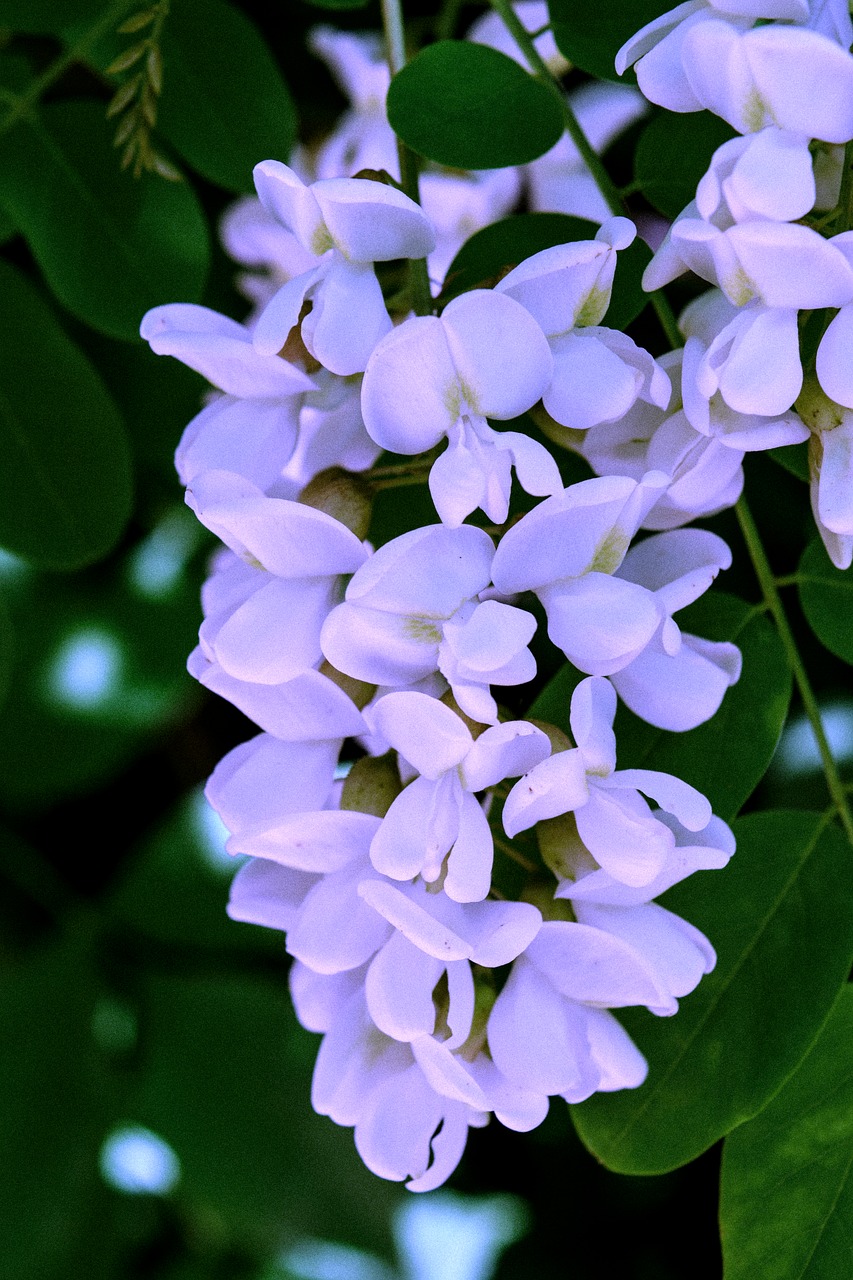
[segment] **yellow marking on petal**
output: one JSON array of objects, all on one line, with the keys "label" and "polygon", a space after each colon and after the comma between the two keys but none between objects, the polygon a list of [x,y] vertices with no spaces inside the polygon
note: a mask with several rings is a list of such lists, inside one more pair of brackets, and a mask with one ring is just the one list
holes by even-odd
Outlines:
[{"label": "yellow marking on petal", "polygon": [[403,632],[405,636],[419,642],[431,644],[440,644],[443,638],[443,633],[440,625],[424,617],[416,616],[404,619]]},{"label": "yellow marking on petal", "polygon": [[721,282],[721,286],[728,299],[737,307],[745,306],[755,295],[755,290],[752,282],[742,267],[738,266],[735,270]]},{"label": "yellow marking on petal", "polygon": [[762,97],[757,88],[753,86],[746,98],[742,110],[742,115],[745,125],[745,132],[758,133],[767,126],[776,123],[769,105]]},{"label": "yellow marking on petal", "polygon": [[319,257],[330,249],[335,247],[334,241],[325,223],[321,223],[314,232],[311,241],[311,251]]},{"label": "yellow marking on petal", "polygon": [[582,327],[597,325],[604,316],[610,301],[610,289],[603,290],[593,285],[575,315],[575,327]]},{"label": "yellow marking on petal", "polygon": [[597,572],[612,574],[621,564],[626,552],[629,540],[621,529],[613,528],[598,545],[586,572]]}]

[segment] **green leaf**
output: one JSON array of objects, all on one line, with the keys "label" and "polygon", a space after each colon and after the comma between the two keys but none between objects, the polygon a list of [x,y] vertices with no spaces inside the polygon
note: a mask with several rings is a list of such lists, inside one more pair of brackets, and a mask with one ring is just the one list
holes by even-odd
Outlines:
[{"label": "green leaf", "polygon": [[223,0],[173,0],[163,34],[164,77],[157,129],[195,170],[211,181],[235,192],[252,191],[252,168],[265,158],[288,159],[296,136],[296,121],[292,100],[269,48],[251,20]]},{"label": "green leaf", "polygon": [[767,1107],[754,1119],[729,1136],[724,1147],[721,1189],[721,1224],[726,1280],[831,1280],[850,1274],[853,1233],[853,1064],[850,1053],[853,1042],[853,988],[846,985],[809,1054]]},{"label": "green leaf", "polygon": [[370,2],[370,0],[306,0],[304,1],[313,7],[322,9],[342,11],[349,10],[355,10],[365,8]]},{"label": "green leaf", "polygon": [[853,862],[849,843],[837,828],[828,829],[819,813],[765,810],[735,822],[738,851],[725,871],[695,874],[664,896],[663,903],[706,933],[719,954],[717,965],[671,1019],[656,1019],[644,1011],[627,1011],[621,1019],[649,1061],[649,1078],[639,1089],[598,1095],[572,1110],[580,1138],[601,1161],[616,1172],[643,1174],[666,1172],[691,1160],[732,1129],[757,1114],[802,1059],[819,1032],[853,960]]},{"label": "green leaf", "polygon": [[0,1228],[3,1238],[3,1280],[23,1280],[64,1274],[62,1263],[71,1242],[85,1231],[87,1207],[97,1180],[97,1154],[106,1127],[106,1081],[89,1031],[97,993],[92,967],[80,942],[71,940],[33,949],[23,960],[5,964],[0,973],[0,1069],[3,1085],[0,1101],[0,1140],[4,1156],[0,1166]]},{"label": "green leaf", "polygon": [[54,316],[25,278],[11,266],[0,263],[0,284],[5,302],[0,319],[0,446],[4,459],[0,474],[0,545],[46,569],[72,569],[102,557],[116,542],[131,511],[131,471],[128,445],[121,419],[98,374],[57,323]]},{"label": "green leaf", "polygon": [[620,705],[615,726],[619,768],[642,767],[674,773],[706,794],[717,814],[729,822],[749,797],[768,768],[786,718],[791,692],[791,676],[782,644],[772,623],[742,600],[715,590],[678,615],[681,630],[710,639],[735,641],[744,656],[741,679],[726,692],[720,709],[711,720],[688,732],[674,733],[653,728]]},{"label": "green leaf", "polygon": [[635,153],[634,176],[648,201],[668,218],[674,219],[694,199],[697,185],[709,166],[713,152],[725,142],[736,136],[735,131],[718,117],[708,112],[695,112],[685,115],[662,111],[649,123],[640,135]]},{"label": "green leaf", "polygon": [[647,23],[673,7],[668,0],[610,0],[598,6],[578,4],[576,0],[549,0],[549,10],[553,32],[558,48],[573,65],[600,79],[619,80],[614,67],[615,56],[621,46]]},{"label": "green leaf", "polygon": [[182,1164],[182,1189],[202,1208],[214,1213],[238,1236],[268,1249],[278,1246],[285,1230],[294,1235],[343,1240],[361,1247],[390,1254],[389,1216],[403,1191],[370,1175],[355,1152],[351,1132],[312,1112],[309,1099],[311,1070],[319,1041],[296,1025],[284,980],[231,975],[216,971],[207,976],[149,976],[145,982],[142,1031],[143,1067],[129,1117],[161,1134],[174,1148]]},{"label": "green leaf", "polygon": [[[447,272],[441,301],[447,301],[461,293],[479,287],[488,287],[525,259],[543,250],[566,243],[594,239],[599,226],[586,220],[559,213],[528,213],[509,216],[487,226],[470,237],[457,253]],[[647,246],[637,238],[627,249],[618,253],[611,303],[604,319],[608,327],[623,328],[639,315],[648,302],[648,296],[643,293],[640,281],[651,254]]]},{"label": "green leaf", "polygon": [[121,170],[112,143],[112,129],[99,102],[71,101],[45,108],[40,117],[23,120],[0,139],[0,203],[21,230],[56,296],[67,308],[91,326],[117,338],[136,338],[143,313],[153,306],[173,300],[199,301],[207,271],[209,248],[205,220],[191,187],[146,174],[138,180]]},{"label": "green leaf", "polygon": [[526,714],[526,718],[544,721],[561,729],[571,737],[569,718],[571,698],[579,683],[587,677],[567,661],[545,686],[529,708]]},{"label": "green leaf", "polygon": [[809,482],[808,444],[805,442],[801,444],[782,446],[768,450],[769,456],[777,463],[799,479],[807,483]]},{"label": "green leaf", "polygon": [[460,41],[440,41],[424,49],[392,79],[387,99],[388,117],[393,129],[409,147],[431,160],[456,168],[486,169],[525,164],[545,153],[556,143],[563,131],[562,111],[554,95],[506,55],[486,46]]},{"label": "green leaf", "polygon": [[810,626],[824,646],[847,663],[853,663],[853,570],[838,570],[831,562],[820,539],[816,538],[805,550],[798,568],[799,593],[802,607]]},{"label": "green leaf", "polygon": [[[0,0],[0,26],[22,34],[59,36],[67,29],[78,24],[93,25],[104,13],[104,0]],[[116,24],[120,21],[117,5]],[[129,0],[124,9],[128,9],[132,6]]]},{"label": "green leaf", "polygon": [[182,531],[166,519],[132,551],[117,582],[104,577],[103,571],[71,581],[25,572],[5,585],[16,638],[12,679],[3,712],[5,729],[0,738],[0,796],[8,804],[23,808],[82,792],[116,774],[163,728],[186,714],[198,692],[185,669],[186,655],[192,647],[199,620],[198,591],[200,568],[187,571],[184,561],[196,547],[197,521],[180,511],[188,532],[186,546],[181,546]]},{"label": "green leaf", "polygon": [[199,788],[187,795],[163,825],[138,848],[106,901],[106,909],[122,930],[133,929],[144,935],[145,939],[180,945],[261,952],[278,956],[284,966],[286,959],[284,936],[280,931],[230,920],[226,913],[231,878],[244,859],[225,853],[226,830]]}]

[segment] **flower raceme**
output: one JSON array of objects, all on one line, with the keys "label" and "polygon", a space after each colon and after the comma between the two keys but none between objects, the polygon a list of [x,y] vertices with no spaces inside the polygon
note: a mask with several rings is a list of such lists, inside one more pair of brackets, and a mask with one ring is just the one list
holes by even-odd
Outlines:
[{"label": "flower raceme", "polygon": [[[322,1035],[312,1094],[316,1110],[354,1128],[356,1145],[371,1170],[422,1191],[441,1184],[460,1160],[468,1130],[494,1116],[513,1129],[534,1128],[555,1094],[575,1103],[595,1092],[640,1086],[647,1065],[610,1010],[639,1005],[668,1017],[715,962],[709,941],[653,899],[695,869],[725,866],[734,842],[704,797],[671,775],[616,767],[613,716],[618,696],[650,723],[679,732],[711,717],[740,670],[737,648],[682,633],[673,616],[703,593],[731,557],[722,540],[706,531],[672,528],[732,496],[744,448],[717,438],[718,397],[736,383],[739,329],[718,361],[712,338],[701,350],[722,391],[709,391],[707,422],[694,408],[693,381],[679,408],[678,360],[659,361],[604,325],[618,252],[635,234],[627,219],[608,219],[595,239],[549,249],[517,265],[496,287],[462,293],[435,315],[390,316],[374,263],[429,254],[436,238],[424,213],[393,187],[363,179],[327,178],[308,185],[288,166],[267,160],[255,169],[258,195],[292,258],[281,285],[249,327],[195,307],[157,307],[142,324],[152,348],[198,368],[220,392],[188,428],[177,456],[190,507],[223,542],[203,591],[204,620],[189,668],[203,683],[242,709],[264,731],[221,761],[206,790],[229,832],[228,850],[248,857],[233,880],[229,913],[286,933],[294,1001],[302,1023]],[[439,518],[366,542],[367,520],[334,503],[326,469],[368,470],[381,449],[430,459],[429,491]],[[566,486],[551,451],[525,429],[500,430],[492,423],[518,419],[541,400],[556,429],[581,434],[596,459],[622,456],[602,444],[648,420],[648,465]],[[568,711],[574,746],[557,730],[504,710],[528,703],[539,605],[551,640],[583,674]],[[700,475],[719,456],[728,466],[714,485]],[[466,522],[479,508],[491,526]],[[359,500],[371,501],[369,470]],[[665,529],[637,543],[641,528]]]}]

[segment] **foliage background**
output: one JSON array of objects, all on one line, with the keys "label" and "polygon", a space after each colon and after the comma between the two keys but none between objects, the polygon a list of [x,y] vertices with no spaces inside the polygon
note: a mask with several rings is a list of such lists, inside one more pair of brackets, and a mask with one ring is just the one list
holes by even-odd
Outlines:
[{"label": "foliage background", "polygon": [[[7,1280],[288,1277],[287,1250],[306,1240],[336,1241],[394,1262],[393,1221],[406,1192],[365,1172],[348,1132],[311,1113],[308,1091],[317,1039],[298,1028],[289,1006],[282,938],[224,918],[229,870],[199,788],[224,752],[256,731],[235,709],[197,688],[183,670],[199,621],[198,591],[213,542],[184,508],[171,457],[182,430],[199,405],[204,382],[175,361],[155,359],[136,335],[141,314],[160,301],[199,301],[240,319],[247,309],[217,238],[217,221],[236,195],[250,191],[252,164],[328,134],[344,104],[326,69],[305,51],[305,32],[320,20],[357,29],[380,26],[379,9],[339,0],[333,15],[296,0],[277,5],[219,0],[174,0],[163,31],[164,72],[155,144],[183,180],[121,172],[105,110],[120,81],[105,69],[133,39],[114,32],[137,6],[100,0],[0,0],[0,442],[0,677],[4,731],[0,743],[0,1269]],[[527,1205],[527,1231],[502,1254],[497,1276],[675,1278],[720,1275],[717,1217],[720,1143],[683,1169],[639,1178],[608,1171],[585,1151],[561,1102],[540,1130],[521,1136],[494,1124],[472,1134],[453,1188],[469,1196],[510,1191]],[[692,744],[633,743],[632,751],[670,750],[675,773],[696,768],[726,819],[741,807],[821,810],[827,802],[818,769],[773,767],[755,792],[787,710],[790,687],[778,641],[765,618],[716,596],[707,626],[751,630],[754,674],[736,711]],[[810,547],[803,601],[823,646],[792,603],[798,641],[821,699],[830,705],[849,695],[850,582]],[[793,575],[812,531],[800,458],[749,458],[749,499],[779,575]],[[180,1160],[181,1179],[167,1196],[128,1196],[109,1184],[99,1165],[105,1139],[126,1124],[144,1125],[166,1140]],[[696,176],[673,127],[657,117],[636,154],[637,200],[675,214]],[[705,522],[728,539],[736,557],[724,590],[751,603],[758,593],[734,515]],[[809,970],[811,939],[791,922],[791,959],[776,955],[782,1001],[788,1001],[793,964]],[[606,158],[617,181],[628,182],[639,127]],[[629,331],[657,353],[665,348],[657,322],[647,309]],[[750,1227],[761,1214],[761,1187],[730,1210]],[[415,41],[426,36],[436,14],[423,0],[410,13]],[[735,919],[743,901],[732,886],[714,909]],[[722,140],[715,126],[699,123],[705,157]],[[735,1088],[743,1063],[736,1059],[713,1088]],[[753,990],[743,1008],[759,1019],[767,992]],[[650,6],[622,4],[636,29]],[[836,876],[834,861],[813,889],[818,898]],[[837,886],[839,911],[850,899],[849,879]]]}]

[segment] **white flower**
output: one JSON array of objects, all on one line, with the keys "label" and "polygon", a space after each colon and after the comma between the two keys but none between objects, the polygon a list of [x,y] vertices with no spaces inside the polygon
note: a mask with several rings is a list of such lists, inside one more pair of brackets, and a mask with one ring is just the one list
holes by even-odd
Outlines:
[{"label": "white flower", "polygon": [[551,378],[552,360],[545,337],[523,306],[495,291],[474,290],[452,301],[440,317],[413,317],[396,328],[376,347],[367,365],[362,392],[362,412],[369,435],[384,448],[407,455],[434,448],[446,435],[450,445],[434,464],[430,476],[430,490],[439,515],[446,525],[457,526],[479,505],[496,524],[507,517],[512,465],[524,490],[541,496],[561,487],[557,466],[545,447],[519,432],[495,432],[485,418],[509,419],[522,414],[538,400]]},{"label": "white flower", "polygon": [[326,179],[307,187],[289,167],[277,161],[265,161],[254,168],[256,187],[264,207],[315,256],[316,266],[282,286],[259,317],[253,334],[256,350],[270,356],[281,350],[292,328],[299,323],[305,302],[312,306],[302,321],[301,332],[306,349],[324,366],[341,376],[363,371],[374,346],[392,327],[372,264],[393,259],[425,257],[434,247],[434,233],[425,215],[417,205],[396,188],[363,179]]},{"label": "white flower", "polygon": [[497,720],[497,710],[488,685],[526,683],[535,674],[535,661],[526,647],[535,630],[535,620],[528,612],[494,600],[479,601],[478,597],[489,585],[494,546],[486,532],[469,525],[455,529],[432,524],[387,542],[350,580],[344,602],[334,609],[324,625],[321,638],[323,653],[337,669],[372,684],[393,687],[410,686],[439,670],[446,677],[463,712],[485,724]]},{"label": "white flower", "polygon": [[443,891],[455,901],[472,902],[485,898],[491,885],[493,843],[488,821],[475,795],[505,779],[523,774],[548,755],[551,749],[545,733],[525,721],[512,721],[488,728],[475,740],[464,722],[446,705],[419,692],[399,692],[384,696],[364,714],[368,722],[419,774],[392,803],[371,845],[370,854],[374,867],[395,879],[408,880],[419,874],[429,883],[443,878]]},{"label": "white flower", "polygon": [[617,698],[610,682],[594,676],[578,684],[571,702],[571,726],[577,747],[557,753],[536,766],[512,788],[504,808],[503,823],[510,837],[542,820],[574,811],[579,837],[601,867],[616,881],[633,886],[649,886],[662,872],[676,840],[668,825],[659,822],[639,793],[652,797],[663,809],[676,815],[682,824],[692,831],[702,831],[712,818],[709,802],[695,789],[668,774],[642,769],[616,770],[616,745],[612,727]]},{"label": "white flower", "polygon": [[597,326],[609,304],[616,263],[616,251],[632,243],[636,229],[627,218],[611,218],[601,228],[593,241],[582,241],[547,249],[527,259],[501,280],[495,290],[516,300],[532,315],[546,336],[553,358],[553,375],[541,398],[546,411],[561,425],[579,430],[621,417],[639,397],[663,407],[671,395],[668,378],[651,356],[624,334]]}]

